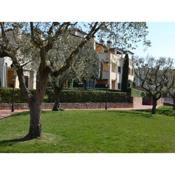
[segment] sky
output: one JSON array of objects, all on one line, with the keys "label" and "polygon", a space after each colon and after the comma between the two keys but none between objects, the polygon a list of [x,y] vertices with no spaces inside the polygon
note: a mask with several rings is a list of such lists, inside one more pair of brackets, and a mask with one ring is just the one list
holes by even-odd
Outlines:
[{"label": "sky", "polygon": [[163,56],[170,57],[175,59],[175,22],[149,22],[148,24],[147,22],[149,33],[147,37],[150,41],[151,39],[151,47],[150,47],[146,49],[141,43],[138,48],[134,51],[135,55],[140,56],[145,56],[149,55],[157,57]]}]

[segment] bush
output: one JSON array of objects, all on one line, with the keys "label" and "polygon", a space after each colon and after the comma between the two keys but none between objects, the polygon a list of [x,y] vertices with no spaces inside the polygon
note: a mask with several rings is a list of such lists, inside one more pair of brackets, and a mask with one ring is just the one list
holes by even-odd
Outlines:
[{"label": "bush", "polygon": [[144,97],[145,96],[145,92],[142,90],[134,88],[132,88],[131,91],[131,96],[136,97]]},{"label": "bush", "polygon": [[[100,90],[63,90],[60,97],[61,102],[105,102],[106,100],[109,102],[128,102],[130,99],[127,95],[126,93],[120,92]],[[47,92],[48,98],[48,102],[54,102],[54,94],[52,90],[48,90]]]},{"label": "bush", "polygon": [[[11,103],[13,94],[13,89],[9,88],[1,88],[0,91],[0,102],[7,103]],[[25,100],[21,94],[19,89],[15,89],[14,92],[14,96],[15,102],[19,103],[24,102],[25,102]]]},{"label": "bush", "polygon": [[[11,103],[12,101],[13,93],[13,89],[11,88],[0,88],[0,102],[3,103]],[[26,100],[22,94],[21,95],[20,89],[14,89],[14,99],[15,103],[21,103],[26,102]],[[33,93],[34,93],[34,90],[30,91]]]},{"label": "bush", "polygon": [[[126,93],[122,92],[106,90],[63,90],[60,98],[62,103],[63,102],[105,102],[106,100],[109,102],[129,102],[130,100],[130,98]],[[0,88],[0,102],[3,103],[11,103],[12,99],[13,89],[9,88]],[[14,94],[14,99],[15,103],[21,103],[26,102],[25,98],[21,94],[19,89],[15,89]],[[44,102],[54,102],[54,94],[52,89],[48,89],[44,98]],[[32,92],[33,94],[35,90],[32,90]]]}]

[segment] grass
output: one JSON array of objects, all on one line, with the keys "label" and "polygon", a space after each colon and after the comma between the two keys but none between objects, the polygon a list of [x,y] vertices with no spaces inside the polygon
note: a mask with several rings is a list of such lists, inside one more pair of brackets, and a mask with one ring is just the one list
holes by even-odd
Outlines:
[{"label": "grass", "polygon": [[132,152],[175,152],[175,116],[170,107],[158,109],[158,113],[153,118],[149,112],[133,111],[93,111],[74,111],[52,112],[43,112],[42,114],[43,134],[41,138],[23,142],[11,141],[11,139],[19,138],[27,133],[29,120],[28,113],[23,113],[4,119],[0,120],[0,152],[67,152],[71,153],[84,152],[89,153],[93,152],[97,153],[101,152],[108,153],[121,152],[125,153]]}]

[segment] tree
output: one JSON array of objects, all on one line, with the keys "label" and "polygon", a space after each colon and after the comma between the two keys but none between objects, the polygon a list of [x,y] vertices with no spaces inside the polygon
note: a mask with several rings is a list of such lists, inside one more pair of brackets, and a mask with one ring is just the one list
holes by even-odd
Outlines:
[{"label": "tree", "polygon": [[52,110],[52,111],[56,111],[60,110],[60,98],[61,92],[63,88],[64,84],[68,78],[70,74],[70,71],[68,70],[61,75],[57,77],[50,77],[50,83],[52,90],[53,88],[54,98],[54,104]]},{"label": "tree", "polygon": [[50,80],[51,84],[50,82],[52,88],[54,92],[55,102],[53,107],[53,111],[57,111],[59,110],[60,98],[61,92],[63,88],[65,82],[69,80],[78,80],[79,82],[86,81],[90,79],[94,79],[97,77],[98,73],[98,58],[96,52],[94,48],[94,43],[93,41],[89,41],[80,51],[75,58],[73,63],[69,70],[63,74],[61,76],[57,77],[52,76]]},{"label": "tree", "polygon": [[173,69],[172,69],[168,71],[167,77],[168,81],[167,88],[167,94],[170,95],[171,99],[172,97],[173,103],[173,110],[175,110],[175,70]]},{"label": "tree", "polygon": [[129,58],[128,54],[126,54],[124,60],[123,68],[122,79],[122,84],[121,89],[123,92],[127,92],[128,90],[128,80],[129,66]]},{"label": "tree", "polygon": [[[55,49],[55,41],[60,37],[67,32],[69,28],[74,24],[68,22],[66,23],[59,23],[55,22],[51,23],[36,23],[30,22],[32,23],[1,23],[1,37],[2,43],[1,41],[2,56],[9,56],[12,60],[15,69],[17,73],[20,85],[20,89],[27,100],[29,105],[30,113],[30,124],[29,131],[26,137],[27,139],[39,137],[41,136],[41,126],[40,119],[41,105],[45,92],[47,85],[49,73],[55,73],[59,75],[66,71],[70,66],[72,61],[77,53],[78,53],[80,48],[81,48],[85,45],[87,41],[94,37],[95,33],[99,30],[102,23],[98,23],[98,22],[90,24],[89,30],[84,40],[81,40],[75,48],[71,50],[71,54],[66,58],[64,65],[60,67],[56,72],[54,68],[53,64],[54,58],[50,55],[52,55],[52,49]],[[28,56],[30,55],[33,63],[38,60],[37,69],[36,67],[37,72],[36,83],[36,91],[33,95],[28,89],[25,84],[24,76],[23,71],[24,65],[28,64],[28,61],[23,64],[20,63],[25,59],[23,50],[28,50]],[[27,46],[24,42],[24,37],[30,47],[30,48],[23,46],[24,43]],[[36,51],[36,58],[34,58],[33,51]]]},{"label": "tree", "polygon": [[[25,138],[26,139],[30,139],[42,136],[41,135],[41,122],[40,120],[41,106],[45,93],[48,81],[49,75],[53,74],[52,75],[56,77],[61,75],[68,70],[71,66],[73,62],[75,57],[83,47],[88,41],[96,36],[98,38],[104,37],[105,38],[110,38],[114,41],[114,45],[118,45],[117,44],[116,36],[120,44],[127,47],[131,47],[131,43],[136,43],[142,40],[144,43],[149,44],[146,40],[146,36],[148,33],[146,23],[127,22],[125,23],[114,23],[94,22],[88,23],[56,22],[34,23],[33,22],[27,23],[8,23],[0,22],[0,57],[8,56],[12,59],[12,63],[15,70],[17,74],[19,81],[20,89],[23,95],[27,100],[30,111],[30,122],[29,131]],[[61,41],[68,41],[69,35],[75,28],[84,32],[84,38],[82,39],[72,48],[69,51],[66,55],[62,55],[67,48],[62,47]],[[37,73],[36,80],[36,90],[34,94],[27,88],[25,84],[24,71],[24,67],[29,65],[30,66],[34,66]]]},{"label": "tree", "polygon": [[162,94],[162,93],[166,91],[167,83],[168,83],[167,74],[168,72],[171,68],[173,63],[172,59],[162,57],[158,59],[156,59],[152,57],[149,57],[145,59],[142,58],[136,59],[134,61],[135,74],[138,79],[140,83],[140,85],[147,93],[152,99],[152,114],[154,114],[156,113],[157,101],[161,98]]}]

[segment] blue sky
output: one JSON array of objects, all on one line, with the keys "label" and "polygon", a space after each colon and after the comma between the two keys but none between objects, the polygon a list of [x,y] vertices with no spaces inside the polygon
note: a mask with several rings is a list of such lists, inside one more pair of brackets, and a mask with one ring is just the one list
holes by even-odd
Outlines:
[{"label": "blue sky", "polygon": [[151,47],[145,50],[145,48],[144,46],[140,44],[138,48],[134,51],[135,55],[142,56],[151,55],[156,57],[163,56],[171,57],[175,59],[175,22],[149,22],[148,25],[149,32],[148,39],[152,40],[151,41]]}]

